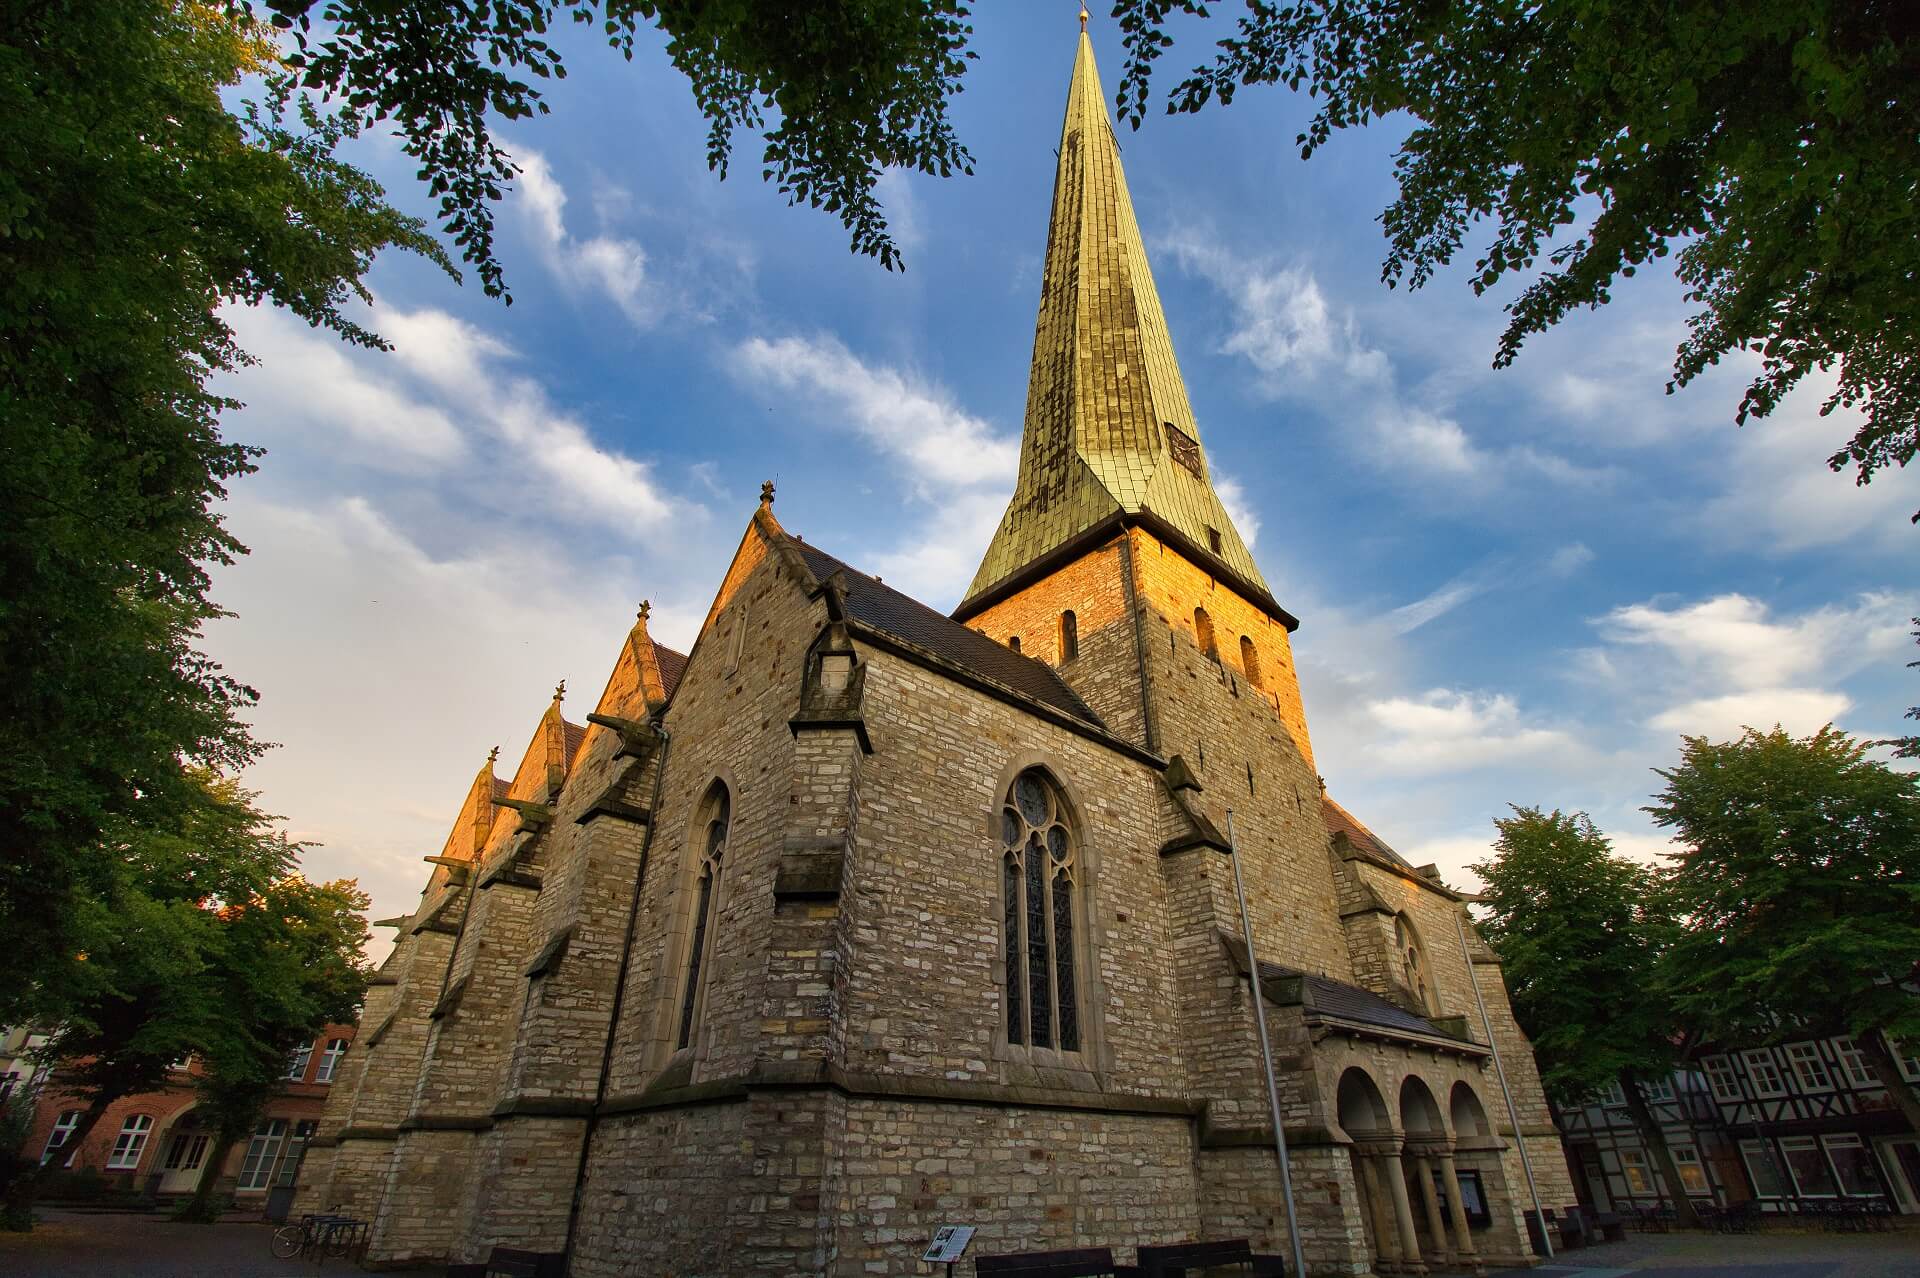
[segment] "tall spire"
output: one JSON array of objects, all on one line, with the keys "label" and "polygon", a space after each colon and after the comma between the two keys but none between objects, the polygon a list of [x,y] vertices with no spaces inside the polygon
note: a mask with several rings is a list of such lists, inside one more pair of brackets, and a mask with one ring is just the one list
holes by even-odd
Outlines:
[{"label": "tall spire", "polygon": [[977,610],[991,593],[1115,517],[1154,527],[1186,544],[1198,562],[1240,582],[1256,603],[1277,610],[1257,567],[1215,493],[1129,195],[1089,36],[1081,31],[1061,136],[1016,490],[958,614]]}]

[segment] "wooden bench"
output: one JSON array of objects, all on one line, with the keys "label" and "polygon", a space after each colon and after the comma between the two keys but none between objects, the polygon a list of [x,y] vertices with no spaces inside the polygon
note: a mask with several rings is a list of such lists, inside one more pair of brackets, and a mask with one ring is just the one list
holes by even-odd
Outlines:
[{"label": "wooden bench", "polygon": [[1254,1274],[1284,1277],[1288,1272],[1284,1257],[1258,1254],[1252,1252],[1249,1240],[1241,1239],[1141,1246],[1138,1250],[1138,1268],[1143,1278],[1182,1278],[1187,1271],[1232,1267]]},{"label": "wooden bench", "polygon": [[1133,1266],[1116,1265],[1109,1247],[1097,1247],[978,1256],[975,1261],[976,1275],[1017,1275],[1021,1278],[1132,1278],[1141,1272]]},{"label": "wooden bench", "polygon": [[564,1252],[539,1252],[496,1245],[485,1263],[447,1265],[446,1278],[562,1278],[564,1271]]}]

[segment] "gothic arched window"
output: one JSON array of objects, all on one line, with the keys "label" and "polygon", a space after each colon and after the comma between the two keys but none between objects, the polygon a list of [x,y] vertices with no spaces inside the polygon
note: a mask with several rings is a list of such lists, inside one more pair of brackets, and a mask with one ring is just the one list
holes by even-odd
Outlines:
[{"label": "gothic arched window", "polygon": [[689,1047],[702,992],[701,983],[721,872],[729,835],[730,797],[725,786],[716,780],[703,801],[695,827],[699,865],[697,888],[677,1044],[678,1049]]},{"label": "gothic arched window", "polygon": [[1195,641],[1202,653],[1209,658],[1215,658],[1217,654],[1213,625],[1210,617],[1203,607],[1195,607],[1194,614]]},{"label": "gothic arched window", "polygon": [[1076,844],[1063,795],[1044,771],[1036,768],[1020,773],[1008,791],[1002,813],[1006,1028],[1009,1044],[1074,1052],[1080,1049],[1079,994],[1075,977],[1076,887],[1080,874]]},{"label": "gothic arched window", "polygon": [[1434,1010],[1431,985],[1423,948],[1407,915],[1401,914],[1395,916],[1395,934],[1396,956],[1404,983],[1421,1014],[1430,1013]]},{"label": "gothic arched window", "polygon": [[1248,681],[1256,687],[1263,687],[1259,654],[1256,646],[1250,637],[1243,635],[1240,639],[1240,653],[1243,672]]},{"label": "gothic arched window", "polygon": [[1077,620],[1074,611],[1068,610],[1062,613],[1060,619],[1060,658],[1062,662],[1073,660],[1078,657]]}]

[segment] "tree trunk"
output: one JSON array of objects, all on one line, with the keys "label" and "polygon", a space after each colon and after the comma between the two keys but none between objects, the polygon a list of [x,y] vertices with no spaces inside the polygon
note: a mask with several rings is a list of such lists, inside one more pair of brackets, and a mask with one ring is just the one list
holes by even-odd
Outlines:
[{"label": "tree trunk", "polygon": [[221,1179],[226,1161],[238,1138],[222,1127],[217,1133],[191,1200],[176,1216],[180,1220],[197,1223],[214,1223],[221,1213],[213,1201],[213,1191]]},{"label": "tree trunk", "polygon": [[1624,1093],[1629,1113],[1645,1144],[1652,1150],[1657,1169],[1675,1209],[1677,1223],[1683,1228],[1698,1229],[1702,1226],[1681,1180],[1664,1132],[1639,1089],[1636,1071],[1629,1068],[1620,1071],[1618,1079]]},{"label": "tree trunk", "polygon": [[1872,1067],[1876,1078],[1884,1086],[1914,1132],[1920,1135],[1920,1097],[1900,1073],[1898,1063],[1884,1034],[1877,1029],[1855,1036],[1856,1046]]},{"label": "tree trunk", "polygon": [[107,1110],[122,1094],[99,1094],[88,1105],[74,1129],[51,1161],[43,1163],[37,1153],[27,1150],[16,1166],[15,1174],[0,1193],[4,1198],[4,1211],[0,1213],[10,1223],[8,1227],[21,1231],[31,1230],[32,1210],[41,1181],[47,1171],[65,1167],[68,1157],[77,1153]]}]

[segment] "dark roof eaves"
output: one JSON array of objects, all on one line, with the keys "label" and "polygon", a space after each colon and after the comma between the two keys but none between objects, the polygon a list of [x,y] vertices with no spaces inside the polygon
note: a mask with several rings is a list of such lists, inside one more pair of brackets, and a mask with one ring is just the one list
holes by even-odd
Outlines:
[{"label": "dark roof eaves", "polygon": [[1163,771],[1167,765],[1165,759],[1112,733],[1098,724],[1071,714],[942,657],[887,631],[850,616],[846,624],[858,636],[901,657],[1112,749],[1134,760]]}]

